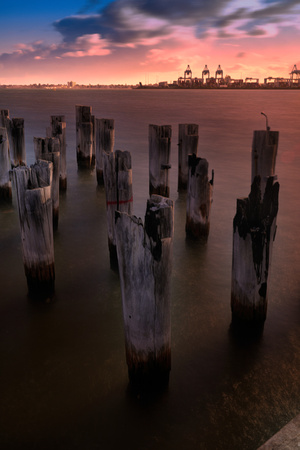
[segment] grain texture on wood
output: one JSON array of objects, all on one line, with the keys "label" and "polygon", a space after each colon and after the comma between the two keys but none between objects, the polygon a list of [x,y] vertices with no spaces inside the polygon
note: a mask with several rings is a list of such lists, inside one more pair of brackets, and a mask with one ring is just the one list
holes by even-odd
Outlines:
[{"label": "grain texture on wood", "polygon": [[9,172],[11,167],[10,161],[9,146],[7,131],[6,127],[0,127],[0,201],[11,201],[12,197],[12,189]]},{"label": "grain texture on wood", "polygon": [[11,171],[17,198],[21,236],[23,260],[29,295],[34,298],[44,300],[52,297],[54,293],[55,272],[54,265],[54,251],[52,213],[51,184],[51,169],[52,163],[40,160],[30,167],[24,166],[19,166]]},{"label": "grain texture on wood", "polygon": [[117,150],[114,152],[103,154],[103,169],[105,189],[106,199],[107,223],[108,235],[108,242],[110,257],[110,262],[111,268],[116,269],[118,266],[116,246],[115,235],[115,211],[125,212],[132,215],[133,202],[132,185],[132,179],[131,156],[129,152]]},{"label": "grain texture on wood", "polygon": [[96,171],[97,181],[98,185],[104,185],[103,168],[103,154],[106,153],[108,154],[113,152],[115,134],[114,123],[114,119],[95,119],[96,131],[96,135],[95,139],[96,145]]},{"label": "grain texture on wood", "polygon": [[198,134],[198,124],[179,124],[178,129],[178,191],[183,191],[187,189],[188,183],[189,166],[188,165],[188,155],[193,154],[197,155],[199,137]]},{"label": "grain texture on wood", "polygon": [[150,195],[155,194],[167,197],[169,197],[170,193],[169,180],[170,158],[172,127],[169,125],[160,126],[149,124],[149,137],[148,135],[149,142],[149,191]]},{"label": "grain texture on wood", "polygon": [[160,196],[154,195],[148,200],[144,226],[142,220],[124,213],[116,212],[116,238],[122,298],[126,356],[130,383],[136,386],[155,386],[168,383],[171,366],[171,330],[170,307],[170,284],[172,265],[173,227],[173,201]]},{"label": "grain texture on wood", "polygon": [[201,238],[205,240],[208,238],[210,226],[210,220],[213,191],[213,175],[209,181],[208,172],[208,163],[206,159],[200,158],[194,154],[188,156],[189,171],[186,214],[186,236],[196,239]]}]

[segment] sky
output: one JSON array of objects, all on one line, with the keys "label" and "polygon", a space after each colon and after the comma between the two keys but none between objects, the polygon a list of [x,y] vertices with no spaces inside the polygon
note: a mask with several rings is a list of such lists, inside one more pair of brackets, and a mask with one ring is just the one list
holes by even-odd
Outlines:
[{"label": "sky", "polygon": [[72,80],[79,84],[120,84],[155,83],[159,81],[173,82],[183,75],[188,64],[191,68],[193,77],[201,77],[205,64],[213,77],[220,63],[224,74],[236,78],[254,77],[261,82],[268,76],[288,78],[295,63],[300,70],[300,0],[105,0],[79,0],[52,2],[16,0],[12,2],[5,1],[1,6],[0,49],[0,84],[64,84]]}]

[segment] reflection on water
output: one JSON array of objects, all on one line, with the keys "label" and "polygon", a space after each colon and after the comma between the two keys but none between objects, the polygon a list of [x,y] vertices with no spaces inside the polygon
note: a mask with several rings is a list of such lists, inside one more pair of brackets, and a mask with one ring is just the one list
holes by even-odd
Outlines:
[{"label": "reflection on water", "polygon": [[[5,449],[94,449],[115,449],[125,445],[135,449],[255,449],[300,412],[300,295],[299,282],[300,252],[298,234],[300,216],[299,199],[299,92],[230,92],[64,91],[60,92],[2,91],[0,108],[9,108],[11,117],[24,117],[28,165],[34,163],[32,136],[43,137],[51,114],[65,114],[67,119],[68,185],[66,194],[60,198],[59,226],[55,238],[56,295],[52,304],[40,304],[29,301],[22,260],[18,219],[15,205],[0,207],[0,270],[1,282],[0,325],[1,371],[0,441]],[[115,118],[116,148],[131,151],[133,168],[134,213],[144,218],[148,188],[148,123],[173,125],[171,187],[175,211],[175,230],[172,287],[172,365],[168,390],[157,395],[135,396],[129,390],[124,345],[119,276],[109,268],[104,189],[96,185],[95,171],[77,171],[75,147],[75,104],[91,105],[96,117]],[[234,336],[230,329],[230,302],[232,225],[237,197],[250,193],[250,154],[253,129],[264,129],[265,123],[260,113],[263,109],[268,115],[271,129],[280,131],[277,171],[280,185],[278,228],[273,254],[267,320],[261,337]],[[199,124],[199,154],[207,159],[215,177],[210,236],[206,244],[187,241],[185,235],[185,194],[177,195],[177,125],[188,122]]]}]

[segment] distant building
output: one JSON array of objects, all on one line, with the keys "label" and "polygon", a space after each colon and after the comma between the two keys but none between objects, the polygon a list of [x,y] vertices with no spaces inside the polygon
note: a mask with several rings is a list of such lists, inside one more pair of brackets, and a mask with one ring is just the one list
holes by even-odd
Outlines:
[{"label": "distant building", "polygon": [[68,83],[67,81],[67,86],[68,88],[72,88],[76,86],[76,82],[74,81],[69,81]]}]

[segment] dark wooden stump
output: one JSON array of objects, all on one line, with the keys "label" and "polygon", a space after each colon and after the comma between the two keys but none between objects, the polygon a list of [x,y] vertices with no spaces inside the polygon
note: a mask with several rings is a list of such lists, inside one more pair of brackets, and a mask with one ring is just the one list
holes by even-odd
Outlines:
[{"label": "dark wooden stump", "polygon": [[94,152],[94,128],[93,123],[94,119],[91,113],[92,109],[90,106],[86,106],[76,105],[76,138],[77,158],[78,168],[93,168],[95,163]]},{"label": "dark wooden stump", "polygon": [[211,209],[213,190],[213,175],[210,181],[208,177],[208,163],[206,159],[200,158],[193,154],[188,157],[189,172],[187,197],[186,220],[186,233],[187,237],[195,239],[202,239],[207,240],[209,234]]},{"label": "dark wooden stump", "polygon": [[266,319],[268,298],[267,291],[272,255],[272,249],[276,231],[276,220],[278,209],[279,182],[274,182],[274,176],[268,179],[262,202],[261,183],[259,176],[254,178],[249,197],[237,200],[237,211],[233,223],[233,246],[231,299],[232,319],[232,324],[237,327],[261,327]]},{"label": "dark wooden stump", "polygon": [[251,190],[248,198],[237,199],[237,208],[233,223],[233,247],[231,301],[232,319],[232,326],[237,329],[262,329],[267,313],[268,298],[267,294],[272,256],[272,249],[276,231],[276,221],[278,209],[279,184],[276,180],[275,167],[279,135],[278,131],[272,132],[267,126],[267,130],[254,131],[252,146],[252,170],[251,177],[252,181]]},{"label": "dark wooden stump", "polygon": [[186,191],[188,184],[189,169],[188,160],[188,155],[193,154],[197,156],[198,144],[199,137],[198,134],[198,125],[194,124],[179,124],[178,129],[178,191]]},{"label": "dark wooden stump", "polygon": [[10,163],[9,146],[7,131],[5,127],[0,127],[0,201],[12,201],[12,190],[9,172],[11,167]]},{"label": "dark wooden stump", "polygon": [[14,166],[22,165],[26,165],[26,158],[25,143],[24,122],[24,118],[12,118],[11,123],[12,148],[12,152],[13,162]]},{"label": "dark wooden stump", "polygon": [[106,153],[108,154],[113,152],[114,144],[115,131],[114,126],[114,119],[96,119],[96,167],[97,185],[104,185],[103,168],[103,154]]},{"label": "dark wooden stump", "polygon": [[150,124],[149,127],[149,191],[150,195],[155,194],[167,197],[170,195],[169,181],[170,157],[172,127],[168,125],[159,126]]},{"label": "dark wooden stump", "polygon": [[52,163],[52,169],[50,185],[51,185],[51,195],[53,207],[53,229],[57,230],[58,226],[59,216],[59,210],[60,172],[60,164],[61,160],[60,155],[60,142],[58,138],[38,138],[34,137],[34,148],[36,160],[44,160]]},{"label": "dark wooden stump", "polygon": [[132,184],[132,179],[131,156],[129,152],[117,150],[113,153],[103,153],[103,171],[105,188],[106,200],[107,221],[108,237],[108,242],[110,258],[110,265],[112,269],[118,269],[118,264],[115,235],[115,211],[125,212],[128,214],[132,214],[133,203]]},{"label": "dark wooden stump", "polygon": [[12,170],[12,176],[17,196],[24,268],[27,280],[28,292],[30,297],[42,300],[48,299],[52,297],[54,293],[55,274],[54,263],[53,223],[52,214],[52,209],[51,188],[49,183],[51,176],[51,171],[49,167],[52,163],[48,163],[45,161],[39,161],[30,167],[24,166],[20,166]]},{"label": "dark wooden stump", "polygon": [[173,226],[173,201],[154,194],[147,203],[147,207],[144,227],[141,220],[124,213],[116,212],[116,239],[122,297],[126,355],[130,383],[137,388],[164,386],[168,383],[171,366],[171,330],[170,307],[170,282],[172,266]]},{"label": "dark wooden stump", "polygon": [[60,167],[59,186],[60,192],[66,191],[67,187],[67,173],[66,150],[67,145],[66,142],[66,121],[64,115],[51,115],[51,121],[50,126],[47,130],[47,137],[52,138],[50,137],[58,138],[60,145],[59,149],[60,155]]}]

